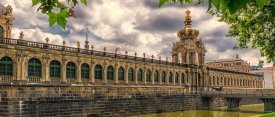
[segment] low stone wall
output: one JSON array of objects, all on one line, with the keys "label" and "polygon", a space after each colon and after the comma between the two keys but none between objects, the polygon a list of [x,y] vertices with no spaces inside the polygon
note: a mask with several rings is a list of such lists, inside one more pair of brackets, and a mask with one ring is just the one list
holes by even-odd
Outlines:
[{"label": "low stone wall", "polygon": [[49,85],[7,85],[5,86],[0,86],[0,116],[19,116],[23,117],[36,116],[102,116],[122,116],[137,115],[151,113],[178,111],[189,109],[196,109],[196,103],[192,103],[198,98],[194,95],[184,95],[184,87],[169,87],[164,86],[160,87],[136,86],[112,86],[108,85],[96,86],[79,86],[55,85],[57,86]]}]

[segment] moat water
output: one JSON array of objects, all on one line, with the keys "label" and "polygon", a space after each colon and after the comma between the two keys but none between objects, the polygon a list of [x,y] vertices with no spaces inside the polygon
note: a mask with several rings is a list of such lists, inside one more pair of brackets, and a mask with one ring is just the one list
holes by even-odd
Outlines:
[{"label": "moat water", "polygon": [[263,112],[264,108],[263,104],[256,104],[254,105],[244,105],[240,107],[241,112],[230,112],[225,110],[225,108],[219,108],[219,109],[215,111],[201,110],[192,110],[177,112],[166,113],[154,114],[145,115],[137,116],[135,117],[249,117],[261,114]]}]

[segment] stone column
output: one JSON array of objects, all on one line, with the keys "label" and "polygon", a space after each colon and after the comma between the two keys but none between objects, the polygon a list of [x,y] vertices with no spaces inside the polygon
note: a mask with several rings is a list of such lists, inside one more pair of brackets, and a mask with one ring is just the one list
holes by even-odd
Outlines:
[{"label": "stone column", "polygon": [[166,77],[166,84],[165,82],[166,85],[169,84],[169,72],[170,71],[166,70],[166,75],[165,73]]},{"label": "stone column", "polygon": [[81,74],[81,64],[79,62],[77,65],[77,80],[76,78],[77,82],[78,83],[82,83]]},{"label": "stone column", "polygon": [[125,68],[124,77],[125,79],[125,83],[128,84],[129,83],[128,74],[128,69],[130,68],[126,67]]},{"label": "stone column", "polygon": [[180,71],[178,76],[179,78],[179,86],[182,86],[182,73]]},{"label": "stone column", "polygon": [[94,65],[92,63],[90,66],[90,79],[92,83],[95,83],[94,74]]},{"label": "stone column", "polygon": [[147,71],[145,67],[143,70],[142,78],[143,80],[143,84],[146,84],[146,77]]},{"label": "stone column", "polygon": [[135,67],[134,72],[134,80],[135,84],[138,84],[138,69],[139,68]]},{"label": "stone column", "polygon": [[45,75],[45,77],[44,81],[47,82],[51,81],[50,80],[50,72],[49,74],[50,67],[49,69],[50,63],[46,62],[48,63],[46,63],[42,66],[45,72],[44,77]]},{"label": "stone column", "polygon": [[62,76],[61,79],[62,77],[62,82],[66,83],[67,82],[66,75],[66,65],[64,61],[61,66],[62,71],[61,69],[62,72]]},{"label": "stone column", "polygon": [[28,62],[26,57],[25,57],[22,62],[22,70],[21,68],[22,72],[22,76],[21,80],[26,81],[28,81]]},{"label": "stone column", "polygon": [[162,70],[160,69],[158,73],[159,73],[158,75],[159,77],[158,76],[159,82],[159,84],[162,84]]},{"label": "stone column", "polygon": [[171,72],[173,73],[172,76],[172,82],[173,84],[171,85],[175,85],[176,84],[175,81],[176,76],[175,78],[176,75],[176,72]]},{"label": "stone column", "polygon": [[156,70],[152,69],[151,76],[151,81],[153,85],[154,83],[154,77],[155,71]]},{"label": "stone column", "polygon": [[16,76],[16,79],[14,80],[21,80],[22,76],[21,72],[22,74],[22,68],[21,70],[22,64],[22,58],[18,57],[17,56],[17,60],[14,60],[15,65],[14,66],[16,67],[16,71],[14,72]]},{"label": "stone column", "polygon": [[114,70],[114,79],[116,84],[119,83],[118,76],[118,65],[115,65]]},{"label": "stone column", "polygon": [[[103,83],[107,83],[107,65],[105,65],[107,64],[103,65]],[[116,83],[117,83],[117,82],[116,81]]]}]

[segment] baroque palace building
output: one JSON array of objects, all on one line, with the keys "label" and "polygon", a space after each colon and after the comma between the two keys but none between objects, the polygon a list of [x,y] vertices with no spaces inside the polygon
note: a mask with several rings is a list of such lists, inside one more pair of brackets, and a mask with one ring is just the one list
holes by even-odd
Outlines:
[{"label": "baroque palace building", "polygon": [[50,38],[46,38],[44,43],[28,41],[24,39],[24,33],[20,32],[19,39],[11,39],[11,33],[13,17],[12,14],[12,8],[9,6],[6,7],[1,5],[0,9],[0,83],[50,83],[55,84],[62,83],[84,85],[105,85],[150,86],[163,86],[186,87],[187,91],[197,91],[218,89],[223,87],[246,88],[262,88],[263,77],[259,75],[249,73],[245,70],[237,71],[231,70],[231,68],[215,67],[205,64],[205,59],[206,49],[201,38],[198,39],[199,31],[193,28],[192,28],[190,12],[189,10],[186,11],[185,26],[177,32],[179,39],[179,41],[173,44],[172,51],[172,62],[167,60],[162,60],[161,57],[156,57],[146,58],[144,52],[143,57],[138,57],[136,52],[132,57],[126,50],[125,54],[109,53],[104,47],[104,51],[95,51],[92,44],[90,49],[87,40],[85,43],[84,49],[80,48],[80,43],[78,42],[76,48],[72,47],[67,47],[64,40],[61,46],[48,43]]}]

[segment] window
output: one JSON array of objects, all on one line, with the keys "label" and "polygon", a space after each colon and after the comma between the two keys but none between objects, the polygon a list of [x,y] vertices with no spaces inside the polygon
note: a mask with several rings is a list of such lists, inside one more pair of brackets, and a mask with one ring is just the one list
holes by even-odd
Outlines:
[{"label": "window", "polygon": [[163,70],[162,75],[162,82],[166,82],[166,74]]},{"label": "window", "polygon": [[0,26],[0,38],[4,37],[4,31],[2,26]]},{"label": "window", "polygon": [[66,75],[67,79],[75,79],[76,77],[76,65],[72,62],[68,62],[66,66]]},{"label": "window", "polygon": [[134,81],[134,72],[133,68],[130,68],[128,71],[128,77],[130,81]]},{"label": "window", "polygon": [[187,82],[185,80],[184,73],[181,74],[181,78],[182,82],[181,80],[182,84],[184,84]]},{"label": "window", "polygon": [[41,77],[41,66],[42,66],[40,61],[38,59],[32,58],[28,61],[28,76],[31,77]]},{"label": "window", "polygon": [[178,73],[176,73],[175,80],[176,83],[180,82],[179,81],[179,77]]},{"label": "window", "polygon": [[95,68],[94,75],[95,79],[99,79],[102,80],[102,66],[100,65],[96,65]]},{"label": "window", "polygon": [[172,82],[173,80],[173,76],[172,72],[169,72],[169,82]]},{"label": "window", "polygon": [[138,74],[138,81],[144,81],[142,79],[142,75],[143,73],[141,69],[139,69]]},{"label": "window", "polygon": [[236,65],[242,65],[242,62],[236,62]]},{"label": "window", "polygon": [[52,62],[51,60],[50,67],[50,77],[53,78],[60,78],[61,76],[61,72],[60,74],[61,70],[61,66],[59,62],[55,60],[53,60]]},{"label": "window", "polygon": [[81,78],[84,79],[89,79],[90,73],[90,68],[88,64],[84,63],[83,65],[82,63],[81,70]]},{"label": "window", "polygon": [[150,82],[151,80],[151,74],[150,70],[147,70],[146,75],[146,81]]},{"label": "window", "polygon": [[124,70],[121,66],[118,70],[118,79],[120,80],[124,80]]},{"label": "window", "polygon": [[157,70],[156,70],[154,74],[154,80],[155,82],[159,82],[159,74]]},{"label": "window", "polygon": [[2,59],[1,57],[0,64],[0,75],[8,76],[12,76],[13,74],[13,62],[11,58],[7,57],[3,57]]},{"label": "window", "polygon": [[112,66],[108,66],[107,69],[107,79],[110,80],[114,80],[114,68]]},{"label": "window", "polygon": [[230,63],[224,63],[224,66],[230,66]]}]

